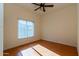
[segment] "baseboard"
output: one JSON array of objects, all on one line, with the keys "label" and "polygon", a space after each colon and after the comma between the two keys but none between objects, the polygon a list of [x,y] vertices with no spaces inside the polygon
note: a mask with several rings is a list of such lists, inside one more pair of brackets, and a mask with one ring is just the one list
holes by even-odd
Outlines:
[{"label": "baseboard", "polygon": [[41,39],[39,39],[28,43],[25,43],[25,44],[14,47],[4,50],[3,51],[9,50],[12,49],[23,46],[27,44],[30,44],[35,42],[39,40]]},{"label": "baseboard", "polygon": [[48,40],[42,39],[40,40],[44,40],[52,43],[62,44],[63,45],[72,47],[77,48],[77,47],[64,44],[52,41]]}]

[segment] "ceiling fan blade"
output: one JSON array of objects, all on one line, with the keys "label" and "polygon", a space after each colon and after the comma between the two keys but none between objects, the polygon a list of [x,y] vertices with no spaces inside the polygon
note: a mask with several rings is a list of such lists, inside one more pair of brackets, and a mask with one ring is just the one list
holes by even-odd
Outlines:
[{"label": "ceiling fan blade", "polygon": [[44,7],[43,8],[44,13],[46,11]]},{"label": "ceiling fan blade", "polygon": [[34,3],[32,3],[32,4],[40,6],[40,4]]},{"label": "ceiling fan blade", "polygon": [[46,5],[44,3],[43,8],[44,13],[46,11],[44,6]]},{"label": "ceiling fan blade", "polygon": [[36,11],[42,7],[39,7],[34,10],[35,11]]},{"label": "ceiling fan blade", "polygon": [[54,7],[54,5],[45,5],[45,7]]}]

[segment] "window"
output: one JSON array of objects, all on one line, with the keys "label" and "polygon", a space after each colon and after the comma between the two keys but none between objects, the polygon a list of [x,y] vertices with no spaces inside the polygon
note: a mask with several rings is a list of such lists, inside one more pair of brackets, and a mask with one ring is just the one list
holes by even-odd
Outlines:
[{"label": "window", "polygon": [[25,38],[34,36],[34,23],[31,21],[19,20],[18,23],[18,38]]}]

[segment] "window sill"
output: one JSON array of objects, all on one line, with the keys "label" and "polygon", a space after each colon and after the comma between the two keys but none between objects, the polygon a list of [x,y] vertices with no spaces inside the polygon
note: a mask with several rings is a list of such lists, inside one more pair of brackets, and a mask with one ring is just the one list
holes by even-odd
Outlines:
[{"label": "window sill", "polygon": [[17,39],[21,40],[28,39],[29,38],[33,38],[35,36],[30,36],[32,37],[20,38]]}]

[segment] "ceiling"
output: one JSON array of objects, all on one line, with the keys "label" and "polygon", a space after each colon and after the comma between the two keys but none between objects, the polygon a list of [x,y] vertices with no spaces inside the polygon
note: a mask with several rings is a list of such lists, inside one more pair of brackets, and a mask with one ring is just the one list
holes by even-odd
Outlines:
[{"label": "ceiling", "polygon": [[40,15],[48,12],[53,11],[59,8],[61,8],[72,4],[74,3],[45,3],[46,5],[49,4],[47,5],[53,4],[55,6],[53,7],[48,7],[44,8],[46,9],[46,12],[41,11],[40,9],[36,11],[33,10],[39,7],[31,3],[19,3],[16,5],[20,5],[19,6],[29,10],[30,11],[34,12],[32,13],[40,14]]}]

